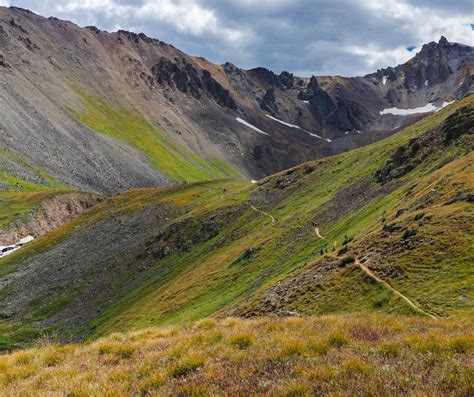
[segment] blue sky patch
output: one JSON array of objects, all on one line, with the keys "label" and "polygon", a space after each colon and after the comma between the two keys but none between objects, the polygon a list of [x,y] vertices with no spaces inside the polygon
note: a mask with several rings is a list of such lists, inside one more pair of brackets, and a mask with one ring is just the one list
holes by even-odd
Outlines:
[{"label": "blue sky patch", "polygon": [[407,51],[411,52],[417,47],[415,46],[410,46],[406,48],[407,50]]}]

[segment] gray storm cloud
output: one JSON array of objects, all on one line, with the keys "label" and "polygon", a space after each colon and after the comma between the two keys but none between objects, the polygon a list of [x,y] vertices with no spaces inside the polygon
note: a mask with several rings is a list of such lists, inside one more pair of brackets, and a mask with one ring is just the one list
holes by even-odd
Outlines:
[{"label": "gray storm cloud", "polygon": [[[472,0],[452,1],[432,0],[428,1],[390,0],[227,0],[43,0],[0,0],[0,5],[13,5],[30,9],[42,15],[68,19],[82,26],[93,24],[105,30],[125,29],[140,32],[170,43],[190,54],[203,56],[216,63],[230,62],[245,68],[264,66],[277,71],[288,70],[300,75],[323,74],[353,76],[371,72],[379,68],[401,63],[412,57],[423,43],[436,40],[443,34],[450,40],[473,45],[473,33],[471,25],[474,21]],[[407,47],[416,47],[414,52],[407,51]]]}]

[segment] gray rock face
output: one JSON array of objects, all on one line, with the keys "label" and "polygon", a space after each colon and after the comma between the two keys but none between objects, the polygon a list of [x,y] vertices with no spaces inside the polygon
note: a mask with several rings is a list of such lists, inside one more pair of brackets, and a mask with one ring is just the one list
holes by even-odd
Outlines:
[{"label": "gray rock face", "polygon": [[[59,112],[53,101],[26,83],[30,88],[25,96],[20,95],[18,88],[22,82],[13,83],[7,80],[4,84],[0,84],[0,107],[2,111],[0,122],[0,145],[30,160],[32,165],[44,170],[66,184],[84,190],[100,193],[111,193],[130,188],[144,186],[158,186],[167,182],[166,178],[153,169],[140,153],[111,138],[99,134],[76,121],[67,112]],[[27,178],[35,181],[34,177]]]}]

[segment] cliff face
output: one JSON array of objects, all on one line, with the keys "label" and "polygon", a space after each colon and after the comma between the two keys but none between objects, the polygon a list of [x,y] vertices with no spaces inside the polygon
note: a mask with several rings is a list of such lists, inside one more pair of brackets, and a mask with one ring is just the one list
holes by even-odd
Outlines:
[{"label": "cliff face", "polygon": [[0,245],[7,245],[14,244],[26,236],[30,235],[36,238],[57,228],[66,223],[73,218],[83,213],[99,203],[102,199],[98,196],[92,194],[75,192],[69,193],[59,193],[49,198],[42,201],[37,207],[32,209],[22,216],[20,216],[13,222],[0,230]]},{"label": "cliff face", "polygon": [[[81,28],[69,22],[51,18],[47,19],[22,9],[0,7],[0,144],[35,168],[43,170],[65,184],[93,192],[114,192],[135,187],[160,185],[185,180],[191,181],[240,175],[250,179],[257,179],[308,160],[331,155],[378,140],[418,118],[422,115],[380,114],[384,109],[421,107],[431,103],[436,107],[472,91],[473,48],[443,40],[425,45],[420,53],[406,64],[357,78],[329,77],[299,78],[286,71],[278,75],[264,68],[244,70],[230,64],[216,65],[198,57],[192,57],[161,41],[139,34],[123,31],[108,33],[93,27]],[[19,168],[9,164],[9,169]]]}]

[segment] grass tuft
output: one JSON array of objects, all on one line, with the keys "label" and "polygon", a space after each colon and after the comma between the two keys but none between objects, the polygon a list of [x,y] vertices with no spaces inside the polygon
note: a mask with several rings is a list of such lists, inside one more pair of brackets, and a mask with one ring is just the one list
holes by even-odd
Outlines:
[{"label": "grass tuft", "polygon": [[205,363],[205,358],[201,356],[193,355],[194,356],[189,356],[177,363],[171,368],[170,375],[176,378],[185,376],[193,372],[195,372],[203,368]]},{"label": "grass tuft", "polygon": [[239,349],[246,349],[253,345],[253,337],[247,334],[237,334],[239,335],[235,335],[230,338],[230,344],[235,347]]},{"label": "grass tuft", "polygon": [[340,333],[332,333],[328,338],[327,342],[329,346],[337,348],[340,348],[350,343],[350,339],[345,335]]}]

